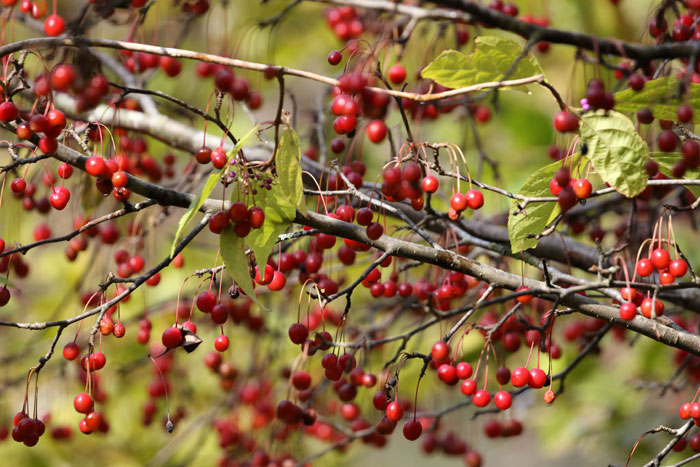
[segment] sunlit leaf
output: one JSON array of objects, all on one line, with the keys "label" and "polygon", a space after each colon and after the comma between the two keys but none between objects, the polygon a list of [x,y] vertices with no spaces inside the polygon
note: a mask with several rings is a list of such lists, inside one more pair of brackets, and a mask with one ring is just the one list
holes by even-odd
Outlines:
[{"label": "sunlit leaf", "polygon": [[[508,217],[508,232],[512,251],[517,252],[536,247],[538,240],[529,236],[541,233],[555,215],[555,209],[558,209],[558,202],[531,202],[525,208],[525,214],[517,208],[521,201],[513,200]],[[529,176],[518,193],[528,197],[551,197],[550,182],[557,172],[562,166],[562,162],[554,162],[539,169]]]},{"label": "sunlit leaf", "polygon": [[675,76],[667,76],[646,82],[643,89],[639,91],[628,89],[614,94],[616,111],[635,112],[643,108],[650,108],[656,118],[677,121],[677,109],[681,102],[689,104],[695,111],[693,117],[694,123],[700,123],[700,112],[696,110],[700,108],[700,84],[690,82],[688,91],[682,95],[682,102],[679,98],[682,81]]},{"label": "sunlit leaf", "polygon": [[649,157],[648,147],[637,131],[631,120],[623,114],[614,111],[606,112],[601,110],[596,112],[587,113],[583,115],[580,127],[582,142],[588,145],[588,156],[596,172],[600,175],[602,179],[613,187],[620,193],[628,197],[634,197],[643,191],[647,185],[648,176],[644,166]]},{"label": "sunlit leaf", "polygon": [[233,227],[229,225],[220,233],[220,251],[227,271],[242,291],[258,305],[265,308],[257,299],[249,270],[249,261],[246,252],[246,248],[244,239],[235,234]]},{"label": "sunlit leaf", "polygon": [[[474,52],[468,56],[454,50],[445,50],[421,72],[423,78],[431,79],[440,85],[450,88],[459,88],[466,87],[481,83],[497,81],[502,78],[514,62],[522,54],[523,47],[512,39],[498,36],[480,36],[475,39],[476,47]],[[519,62],[515,70],[507,76],[508,80],[523,78],[543,74],[543,70],[533,55],[529,54]]]}]

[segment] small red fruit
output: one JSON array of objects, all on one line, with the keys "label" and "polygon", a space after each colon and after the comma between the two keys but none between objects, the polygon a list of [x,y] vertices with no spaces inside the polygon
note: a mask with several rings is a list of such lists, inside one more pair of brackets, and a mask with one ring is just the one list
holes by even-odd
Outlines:
[{"label": "small red fruit", "polygon": [[47,36],[53,37],[58,36],[64,33],[65,29],[65,22],[61,16],[53,14],[47,17],[44,23],[44,31]]},{"label": "small red fruit", "polygon": [[162,335],[162,344],[167,348],[173,348],[178,347],[182,343],[183,337],[182,333],[180,329],[176,327],[170,327],[165,330]]},{"label": "small red fruit", "polygon": [[574,182],[573,188],[574,192],[579,199],[587,199],[591,195],[592,191],[592,186],[590,182],[586,179],[579,179]]},{"label": "small red fruit", "polygon": [[553,122],[556,130],[562,133],[569,132],[573,132],[577,131],[579,127],[579,123],[578,119],[575,115],[563,110],[555,115]]},{"label": "small red fruit", "polygon": [[94,403],[92,398],[89,394],[85,393],[79,393],[74,399],[74,407],[77,412],[81,413],[86,414],[92,411]]},{"label": "small red fruit", "polygon": [[456,193],[451,196],[450,204],[453,209],[458,212],[464,211],[468,206],[468,202],[467,198],[464,194]]},{"label": "small red fruit", "polygon": [[393,401],[387,405],[386,411],[386,415],[390,420],[395,422],[401,419],[404,415],[404,411],[400,403],[396,401]]},{"label": "small red fruit", "polygon": [[661,248],[657,248],[651,252],[651,260],[654,266],[658,271],[668,268],[670,263],[670,258],[669,253]]},{"label": "small red fruit", "polygon": [[671,260],[669,267],[669,271],[675,278],[679,278],[685,276],[688,270],[688,266],[685,260],[681,259],[677,259],[672,261]]},{"label": "small red fruit", "polygon": [[448,356],[449,352],[449,346],[443,341],[438,341],[432,346],[431,353],[432,358],[437,361],[441,361],[445,360]]},{"label": "small red fruit", "polygon": [[487,391],[482,389],[482,390],[477,390],[472,399],[472,402],[475,406],[480,407],[485,407],[489,404],[491,400],[491,394]]},{"label": "small red fruit", "polygon": [[510,393],[503,391],[498,391],[494,396],[494,403],[499,410],[506,410],[511,407],[512,399]]},{"label": "small red fruit", "polygon": [[626,302],[620,306],[620,318],[624,320],[633,320],[636,315],[637,308],[635,304],[631,302]]},{"label": "small red fruit", "polygon": [[643,277],[648,277],[653,271],[654,266],[650,258],[643,258],[638,261],[636,268],[636,273]]},{"label": "small red fruit", "polygon": [[372,120],[367,127],[367,136],[370,141],[376,144],[382,142],[385,138],[387,134],[387,128],[385,123],[381,120]]},{"label": "small red fruit", "polygon": [[479,190],[471,189],[466,194],[467,204],[470,209],[477,210],[483,206],[484,202],[483,194]]},{"label": "small red fruit", "polygon": [[399,84],[403,83],[406,78],[406,71],[403,66],[397,63],[391,67],[388,73],[389,79],[393,84]]}]

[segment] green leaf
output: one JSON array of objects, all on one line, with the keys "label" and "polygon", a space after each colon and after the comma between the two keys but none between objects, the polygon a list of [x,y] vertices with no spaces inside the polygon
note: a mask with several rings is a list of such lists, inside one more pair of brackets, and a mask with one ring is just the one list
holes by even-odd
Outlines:
[{"label": "green leaf", "polygon": [[278,150],[275,160],[277,176],[282,189],[282,195],[285,199],[290,201],[302,214],[306,214],[306,207],[304,202],[301,161],[301,150],[299,138],[291,127],[286,127],[280,138]]},{"label": "green leaf", "polygon": [[[524,48],[512,39],[498,36],[480,36],[475,39],[476,47],[473,53],[468,56],[454,50],[445,50],[421,72],[423,78],[431,79],[443,86],[450,88],[460,88],[475,85],[480,83],[497,81],[502,78],[522,52]],[[511,80],[543,74],[542,69],[534,56],[529,54],[519,62],[516,68],[507,78]]]},{"label": "green leaf", "polygon": [[[619,111],[636,112],[643,108],[651,108],[656,118],[677,121],[677,110],[680,103],[679,98],[679,91],[682,81],[673,75],[645,82],[643,90],[639,91],[628,89],[615,94],[615,109]],[[694,109],[700,108],[700,84],[691,83],[688,91],[683,97],[683,102],[687,103]],[[700,112],[695,111],[692,119],[696,123],[700,123]]]},{"label": "green leaf", "polygon": [[[252,230],[248,236],[248,242],[255,254],[256,261],[258,265],[265,265],[277,241],[278,236],[284,232],[291,224],[295,217],[296,213],[296,208],[284,194],[285,189],[282,184],[280,179],[279,182],[272,185],[271,190],[264,190],[257,196],[256,203],[264,208],[265,216],[265,220],[261,228]],[[263,274],[262,268],[259,268],[259,274]],[[260,199],[261,194],[263,199]]]},{"label": "green leaf", "polygon": [[[558,202],[531,202],[525,208],[525,215],[518,208],[519,200],[512,200],[508,221],[508,230],[512,253],[532,248],[537,245],[538,240],[528,236],[541,233],[555,215],[555,209],[558,209]],[[539,169],[529,176],[518,193],[528,197],[551,197],[550,183],[555,174],[562,166],[562,162],[554,162]]]},{"label": "green leaf", "polygon": [[252,129],[242,138],[238,142],[229,152],[226,165],[218,171],[213,171],[210,175],[202,188],[192,201],[188,209],[179,221],[178,226],[172,246],[170,256],[173,257],[176,248],[183,234],[185,229],[194,216],[199,210],[205,201],[213,191],[227,170],[233,158],[240,150],[245,143],[257,130],[257,126]]},{"label": "green leaf", "polygon": [[634,197],[645,189],[648,178],[644,165],[649,157],[648,147],[636,130],[634,125],[628,117],[616,111],[605,112],[601,110],[593,113],[587,113],[583,115],[580,129],[582,141],[588,145],[588,156],[595,170],[601,177],[605,181],[626,197]]},{"label": "green leaf", "polygon": [[8,279],[6,277],[0,276],[0,285],[10,287],[16,289],[17,289],[17,286],[15,285]]},{"label": "green leaf", "polygon": [[260,307],[265,308],[258,300],[256,296],[249,270],[249,264],[244,239],[235,234],[233,227],[229,225],[220,233],[220,250],[224,263],[229,274],[238,285],[240,289]]},{"label": "green leaf", "polygon": [[[673,166],[684,157],[679,153],[669,153],[655,152],[651,154],[652,159],[656,161],[659,165],[659,171],[671,178],[675,178],[672,174]],[[700,168],[694,169],[687,169],[683,177],[685,179],[700,179]],[[700,196],[700,186],[696,185],[688,185],[687,187],[696,197]]]}]

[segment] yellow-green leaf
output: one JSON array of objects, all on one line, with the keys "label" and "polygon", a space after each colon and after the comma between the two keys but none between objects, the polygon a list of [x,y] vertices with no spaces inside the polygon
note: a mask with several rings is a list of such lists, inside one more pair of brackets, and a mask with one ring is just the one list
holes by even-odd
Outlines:
[{"label": "yellow-green leaf", "polygon": [[[473,53],[468,56],[454,50],[445,50],[421,72],[423,78],[431,79],[440,85],[450,88],[459,88],[466,87],[481,83],[497,81],[502,79],[513,63],[523,51],[523,47],[512,39],[499,36],[481,36],[475,39],[476,48]],[[515,70],[507,76],[507,79],[518,79],[543,74],[542,69],[534,56],[529,54],[519,62]]]},{"label": "yellow-green leaf", "polygon": [[282,195],[285,199],[290,201],[302,214],[306,214],[306,207],[304,202],[301,161],[301,150],[299,138],[291,127],[286,127],[281,135],[277,154],[275,160],[277,174],[281,189]]},{"label": "yellow-green leaf", "polygon": [[601,110],[583,114],[580,130],[582,140],[588,147],[588,156],[595,170],[601,177],[605,181],[626,197],[634,197],[643,191],[647,185],[648,176],[644,166],[649,157],[648,147],[636,130],[635,126],[629,118],[618,112],[614,111],[606,112]]},{"label": "yellow-green leaf", "polygon": [[[675,164],[683,158],[682,154],[678,153],[668,153],[656,152],[651,154],[652,159],[658,163],[660,172],[672,178],[673,178],[672,171]],[[697,169],[687,169],[683,177],[685,179],[693,179],[695,180],[700,179],[700,169],[696,168]],[[700,196],[700,186],[696,185],[688,185],[687,187],[696,197]]]},{"label": "yellow-green leaf", "polygon": [[175,249],[183,234],[185,229],[194,216],[199,210],[205,201],[212,192],[223,176],[230,164],[233,158],[240,150],[245,143],[257,130],[257,126],[252,129],[242,138],[238,142],[229,152],[226,165],[220,170],[212,172],[202,188],[192,201],[188,209],[180,219],[173,243],[171,249],[171,257],[174,256]]},{"label": "yellow-green leaf", "polygon": [[[521,201],[513,200],[508,217],[508,230],[511,249],[513,253],[536,247],[538,240],[529,236],[541,233],[555,215],[554,210],[559,207],[557,202],[531,202],[525,208],[525,214],[516,207]],[[562,162],[554,162],[539,169],[529,176],[519,191],[521,195],[529,197],[551,197],[550,183],[555,174],[562,166]]]},{"label": "yellow-green leaf", "polygon": [[[252,230],[248,236],[248,242],[255,254],[256,261],[258,265],[265,265],[277,241],[278,236],[284,232],[291,224],[295,217],[296,213],[296,209],[289,199],[284,196],[284,189],[280,181],[273,184],[270,190],[262,190],[256,198],[256,203],[264,209],[265,215],[265,220],[261,228]],[[263,268],[259,266],[259,274],[263,275]]]},{"label": "yellow-green leaf", "polygon": [[[677,110],[680,103],[679,98],[679,91],[682,81],[675,76],[668,76],[646,82],[643,89],[639,91],[628,89],[615,94],[615,109],[619,111],[636,112],[643,108],[651,108],[656,118],[677,121]],[[696,110],[700,108],[700,84],[690,82],[688,92],[683,95],[683,102],[689,104],[695,111],[693,117],[694,123],[700,123],[700,113]]]},{"label": "yellow-green leaf", "polygon": [[13,289],[17,289],[17,288],[10,280],[3,276],[0,276],[0,285],[15,288]]},{"label": "yellow-green leaf", "polygon": [[258,305],[262,308],[265,308],[258,300],[256,296],[249,270],[249,264],[244,239],[235,234],[233,227],[229,225],[220,233],[220,253],[226,266],[226,270],[242,291]]}]

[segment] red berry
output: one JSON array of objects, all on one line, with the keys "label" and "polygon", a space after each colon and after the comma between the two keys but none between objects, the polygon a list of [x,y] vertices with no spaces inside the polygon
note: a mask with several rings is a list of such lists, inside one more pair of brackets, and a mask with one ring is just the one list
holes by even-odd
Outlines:
[{"label": "red berry", "polygon": [[557,181],[556,178],[552,178],[549,185],[551,193],[556,196],[561,192],[562,188]]},{"label": "red berry", "polygon": [[654,266],[651,260],[647,258],[643,258],[638,261],[636,268],[636,273],[643,277],[648,277],[653,271]]},{"label": "red berry", "polygon": [[226,154],[223,149],[219,147],[214,149],[211,154],[211,162],[215,169],[221,169],[226,166],[227,158]]},{"label": "red berry", "polygon": [[457,364],[456,369],[456,373],[459,379],[465,379],[470,378],[473,372],[473,369],[471,365],[467,362],[461,362]]},{"label": "red berry", "polygon": [[657,140],[657,144],[660,151],[667,152],[673,152],[676,148],[678,144],[678,138],[674,132],[670,130],[664,130],[658,135]]},{"label": "red berry", "polygon": [[22,194],[25,190],[27,185],[25,180],[22,178],[15,178],[11,183],[10,187],[13,192],[18,194]]},{"label": "red berry", "polygon": [[499,410],[506,410],[511,407],[512,399],[510,393],[503,391],[498,391],[494,396],[494,403]]},{"label": "red berry", "polygon": [[248,212],[248,222],[252,228],[256,229],[261,228],[263,224],[265,219],[265,215],[263,210],[257,206],[252,206]]},{"label": "red berry", "polygon": [[637,308],[635,304],[631,302],[626,302],[620,306],[620,318],[624,320],[633,320],[636,315]]},{"label": "red berry", "polygon": [[383,120],[372,120],[368,125],[366,130],[368,139],[374,143],[379,143],[385,139],[387,132],[387,128]]},{"label": "red berry", "polygon": [[196,151],[195,156],[196,161],[201,164],[206,164],[210,162],[211,161],[212,151],[210,148],[204,146],[202,147]]},{"label": "red berry", "polygon": [[404,415],[404,411],[400,403],[396,401],[393,401],[387,405],[386,411],[386,415],[390,420],[395,422],[401,419]]},{"label": "red berry", "polygon": [[85,169],[88,173],[94,177],[100,176],[105,173],[108,169],[104,159],[100,157],[96,156],[92,156],[86,161],[85,165]]},{"label": "red berry", "polygon": [[471,379],[467,379],[462,382],[462,383],[460,387],[461,392],[465,395],[468,396],[473,396],[476,391],[477,386],[475,381]]},{"label": "red berry", "polygon": [[699,402],[695,402],[691,404],[690,404],[688,409],[689,411],[689,418],[700,418],[700,404]]},{"label": "red berry", "polygon": [[[521,295],[517,297],[516,298],[517,301],[521,303],[526,304],[530,302],[532,300],[533,296],[529,294],[524,294],[526,295]],[[516,290],[516,292],[520,292],[529,291],[530,289],[529,287],[522,285],[524,286],[519,286]]]},{"label": "red berry", "polygon": [[270,264],[266,264],[263,272],[259,272],[259,268],[256,264],[255,271],[255,280],[258,284],[263,285],[267,285],[273,280],[274,276],[274,269]]},{"label": "red berry", "polygon": [[657,299],[655,300],[651,298],[645,298],[642,302],[640,306],[641,313],[647,318],[651,318],[655,315],[657,317],[663,315],[664,309],[664,303]]},{"label": "red berry", "polygon": [[419,438],[422,432],[422,426],[420,422],[415,419],[407,421],[403,428],[403,433],[405,438],[410,441],[413,441]]},{"label": "red berry", "polygon": [[620,290],[620,294],[623,299],[629,301],[634,301],[635,298],[637,294],[637,290],[633,288],[625,287]]},{"label": "red berry", "polygon": [[268,288],[272,291],[277,291],[281,290],[285,287],[286,283],[286,278],[283,273],[279,271],[275,271],[273,275],[272,281],[268,284]]},{"label": "red berry", "polygon": [[61,178],[66,179],[70,178],[72,176],[73,172],[73,167],[70,165],[66,163],[61,163],[58,168],[57,172]]},{"label": "red berry", "polygon": [[388,73],[389,79],[393,84],[399,84],[403,83],[406,78],[406,71],[403,66],[397,63],[391,67]]},{"label": "red berry", "polygon": [[683,104],[678,108],[677,113],[678,121],[682,123],[686,123],[692,121],[693,117],[693,111],[691,106],[687,104]]},{"label": "red berry", "polygon": [[566,111],[559,111],[555,116],[553,122],[556,130],[562,133],[569,132],[573,132],[577,131],[579,127],[579,123],[578,119],[575,115],[570,113]]},{"label": "red berry", "polygon": [[339,64],[342,59],[342,53],[336,50],[334,50],[329,53],[327,58],[329,63],[330,64],[334,66]]},{"label": "red berry", "polygon": [[167,348],[176,348],[182,343],[183,337],[182,333],[180,329],[175,327],[172,327],[165,329],[162,335],[162,344]]},{"label": "red berry", "polygon": [[466,196],[460,193],[456,193],[451,196],[450,204],[453,209],[458,212],[464,211],[468,205],[468,201]]},{"label": "red berry", "polygon": [[424,192],[431,194],[437,192],[439,185],[439,181],[435,176],[429,175],[424,177],[421,185]]},{"label": "red berry", "polygon": [[537,389],[543,387],[546,382],[547,376],[545,372],[538,368],[530,370],[528,380],[528,385],[533,388]]},{"label": "red berry", "polygon": [[679,417],[685,420],[690,419],[691,417],[690,413],[691,403],[687,402],[682,404],[679,410]]},{"label": "red berry", "polygon": [[432,346],[431,353],[432,358],[437,361],[442,361],[447,359],[450,350],[448,344],[443,341],[438,341]]},{"label": "red berry", "polygon": [[54,89],[60,91],[67,90],[71,85],[72,87],[75,77],[75,71],[73,66],[69,64],[64,63],[56,66],[51,73],[51,84]]},{"label": "red berry", "polygon": [[447,384],[451,384],[455,383],[458,379],[455,367],[450,364],[442,364],[438,369],[438,376],[443,382]]},{"label": "red berry", "polygon": [[466,194],[467,204],[470,209],[476,210],[482,207],[484,202],[483,194],[479,190],[471,189]]},{"label": "red berry", "polygon": [[54,110],[49,111],[46,118],[50,127],[59,128],[61,129],[65,127],[66,121],[65,115],[62,111],[54,109]]},{"label": "red berry", "polygon": [[16,120],[19,116],[19,111],[15,104],[11,102],[7,101],[0,104],[0,121],[7,122]]},{"label": "red berry", "polygon": [[697,452],[700,451],[700,433],[696,433],[689,438],[688,443],[689,446],[692,450]]},{"label": "red berry", "polygon": [[47,36],[55,37],[61,35],[65,30],[65,22],[61,16],[53,14],[47,17],[44,23],[44,31]]},{"label": "red berry", "polygon": [[518,367],[513,370],[511,376],[511,383],[516,387],[524,387],[528,383],[529,375],[527,368],[522,367]]},{"label": "red berry", "polygon": [[223,352],[227,350],[229,346],[229,340],[227,336],[223,335],[219,335],[215,340],[214,345],[215,349],[220,352]]},{"label": "red berry", "polygon": [[216,304],[216,299],[213,293],[205,291],[200,293],[197,297],[196,301],[196,305],[199,310],[205,313],[210,313],[213,309]]},{"label": "red berry", "polygon": [[85,393],[79,393],[74,399],[74,407],[77,412],[80,413],[86,414],[92,411],[94,403],[92,398],[89,394]]},{"label": "red berry", "polygon": [[667,251],[661,248],[657,248],[652,251],[651,257],[651,261],[656,269],[660,271],[669,267],[670,261],[670,257]]},{"label": "red berry", "polygon": [[415,162],[410,161],[403,164],[402,169],[402,179],[410,183],[416,183],[420,180],[423,175],[420,165]]},{"label": "red berry", "polygon": [[383,234],[384,230],[381,224],[377,222],[372,222],[366,227],[366,231],[367,237],[371,240],[376,240],[380,238]]},{"label": "red berry", "polygon": [[644,87],[645,83],[645,80],[643,76],[639,74],[635,73],[634,73],[629,77],[628,82],[630,88],[636,91],[640,91]]},{"label": "red berry", "polygon": [[491,394],[487,391],[482,389],[482,390],[477,390],[472,399],[472,402],[475,406],[480,407],[485,407],[489,404],[491,400]]},{"label": "red berry", "polygon": [[669,267],[669,271],[675,278],[679,278],[685,276],[688,270],[688,266],[684,259],[677,259],[672,261],[671,260]]},{"label": "red berry", "polygon": [[290,326],[288,333],[291,341],[295,344],[303,344],[308,337],[308,329],[303,324],[299,323],[295,323]]},{"label": "red berry", "polygon": [[575,193],[577,198],[582,199],[587,199],[591,195],[592,191],[592,186],[590,182],[586,179],[579,179],[574,182],[573,189]]},{"label": "red berry", "polygon": [[63,355],[65,359],[71,361],[75,359],[79,355],[80,349],[78,345],[74,342],[70,342],[64,346]]}]

